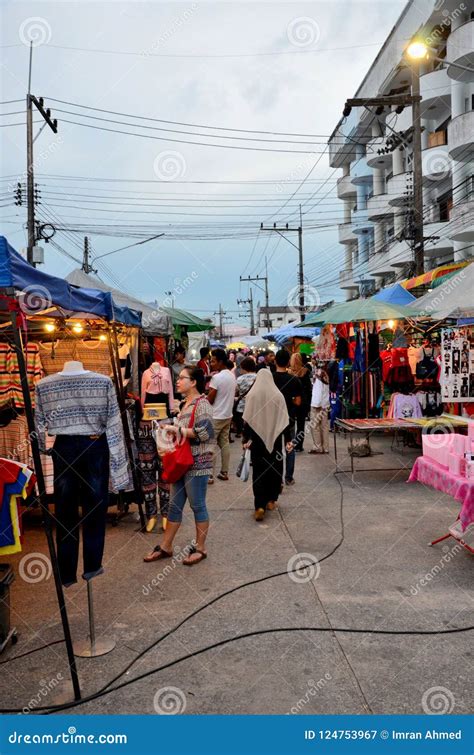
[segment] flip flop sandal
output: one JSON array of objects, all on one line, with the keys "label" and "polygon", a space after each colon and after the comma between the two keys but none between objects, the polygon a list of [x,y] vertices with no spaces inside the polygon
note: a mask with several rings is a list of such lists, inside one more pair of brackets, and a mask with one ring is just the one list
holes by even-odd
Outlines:
[{"label": "flip flop sandal", "polygon": [[201,556],[200,558],[196,560],[190,561],[183,560],[183,565],[189,566],[193,566],[199,563],[207,558],[207,554],[200,550],[194,547],[192,547],[189,552],[187,558],[192,555],[197,553]]},{"label": "flip flop sandal", "polygon": [[144,557],[143,561],[148,563],[167,558],[170,558],[174,555],[171,553],[169,553],[161,549],[161,548],[158,544],[150,554]]}]

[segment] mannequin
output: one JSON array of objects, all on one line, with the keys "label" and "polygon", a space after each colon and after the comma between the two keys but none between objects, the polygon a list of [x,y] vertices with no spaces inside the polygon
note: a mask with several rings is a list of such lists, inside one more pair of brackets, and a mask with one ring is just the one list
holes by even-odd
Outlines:
[{"label": "mannequin", "polygon": [[160,363],[155,361],[151,365],[143,374],[141,389],[141,398],[142,406],[148,403],[167,404],[168,416],[172,415],[174,404],[173,383],[170,371],[168,367],[163,367]]},{"label": "mannequin", "polygon": [[76,582],[79,547],[79,530],[82,525],[84,568],[83,579],[88,580],[103,572],[102,561],[104,547],[106,514],[108,502],[109,475],[115,490],[125,489],[129,482],[129,469],[119,409],[113,384],[108,376],[85,370],[81,361],[67,361],[60,372],[42,379],[37,383],[35,421],[40,451],[46,453],[46,432],[55,437],[54,447],[50,452],[53,458],[55,515],[57,523],[56,533],[59,567],[62,584],[67,587]]}]

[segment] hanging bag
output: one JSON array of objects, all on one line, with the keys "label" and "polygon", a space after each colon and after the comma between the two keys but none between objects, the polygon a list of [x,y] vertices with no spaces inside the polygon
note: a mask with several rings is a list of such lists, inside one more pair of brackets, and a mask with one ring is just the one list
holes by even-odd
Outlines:
[{"label": "hanging bag", "polygon": [[416,377],[421,380],[432,380],[436,378],[438,370],[438,366],[434,358],[434,349],[432,349],[431,356],[426,353],[423,347],[423,358],[417,363],[416,368]]},{"label": "hanging bag", "polygon": [[246,482],[248,481],[250,473],[250,469],[251,455],[250,449],[245,449],[242,454],[236,473],[236,475],[241,481]]},{"label": "hanging bag", "polygon": [[[162,460],[163,472],[162,476],[164,481],[168,483],[175,483],[185,475],[193,465],[194,461],[190,443],[188,438],[182,438],[176,445],[173,450],[168,452],[163,455]],[[201,399],[198,399],[194,405],[190,420],[188,427],[191,428],[194,426],[194,421],[197,405]]]}]

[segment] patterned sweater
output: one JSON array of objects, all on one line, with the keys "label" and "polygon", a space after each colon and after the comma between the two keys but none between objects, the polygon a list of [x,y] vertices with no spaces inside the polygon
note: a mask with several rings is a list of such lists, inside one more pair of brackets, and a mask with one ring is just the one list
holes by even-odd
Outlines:
[{"label": "patterned sweater", "polygon": [[82,375],[62,375],[58,374],[46,377],[36,385],[36,403],[35,420],[40,449],[44,452],[46,448],[46,431],[51,435],[99,435],[105,432],[109,448],[111,482],[116,490],[125,489],[129,483],[128,457],[126,451],[120,414],[114,386],[110,378],[97,373],[90,372]]},{"label": "patterned sweater", "polygon": [[189,476],[199,476],[212,475],[213,458],[215,441],[214,429],[212,419],[212,407],[204,396],[193,400],[190,405],[181,411],[177,418],[177,423],[180,428],[189,428],[194,405],[198,402],[195,414],[193,428],[197,437],[189,439],[192,452],[194,459],[194,463],[188,473]]}]

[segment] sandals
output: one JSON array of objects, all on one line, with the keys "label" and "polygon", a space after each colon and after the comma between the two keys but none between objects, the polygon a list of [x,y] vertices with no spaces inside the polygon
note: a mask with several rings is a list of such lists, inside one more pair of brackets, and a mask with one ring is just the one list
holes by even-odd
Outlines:
[{"label": "sandals", "polygon": [[[193,566],[199,563],[207,558],[207,553],[201,550],[199,550],[194,546],[192,546],[189,551],[188,556],[182,561],[183,565],[189,566]],[[194,554],[199,554],[200,558],[189,561],[189,557]]]},{"label": "sandals", "polygon": [[148,563],[167,558],[171,558],[173,555],[173,553],[170,553],[163,550],[160,545],[156,545],[152,552],[143,558],[143,561]]},{"label": "sandals", "polygon": [[224,481],[228,481],[229,479],[229,477],[227,473],[224,473],[222,472],[217,475],[217,479]]}]

